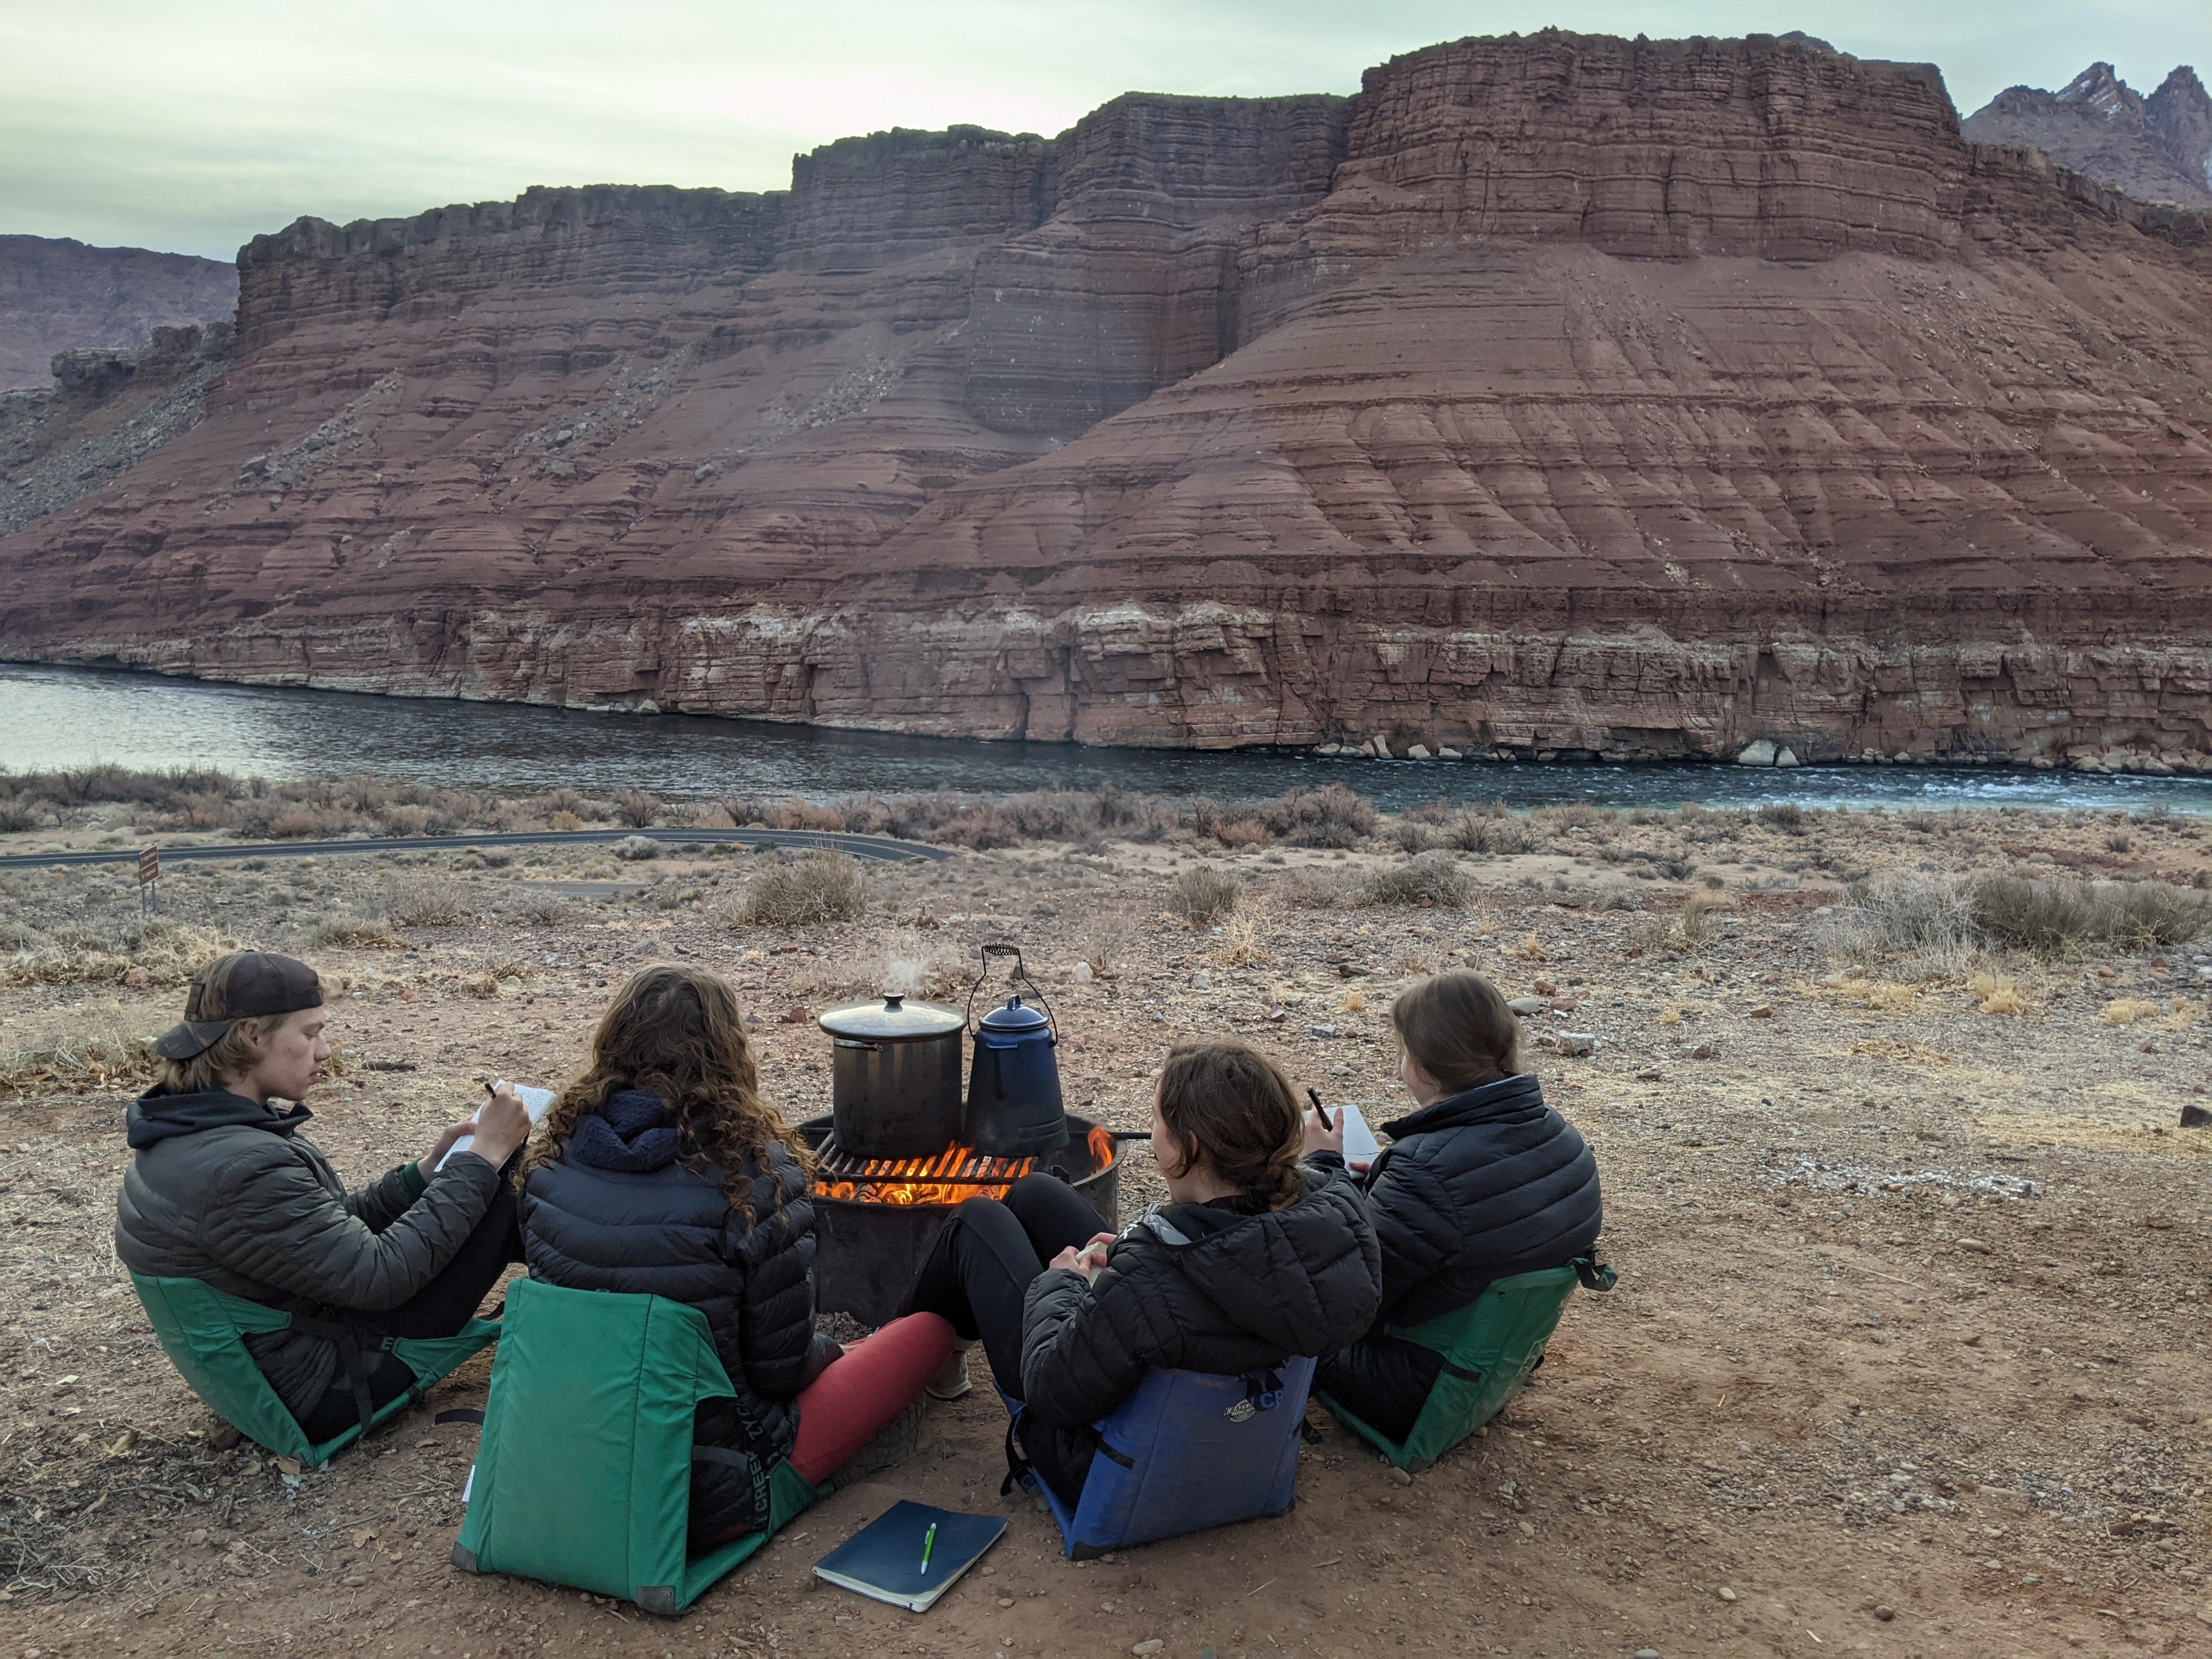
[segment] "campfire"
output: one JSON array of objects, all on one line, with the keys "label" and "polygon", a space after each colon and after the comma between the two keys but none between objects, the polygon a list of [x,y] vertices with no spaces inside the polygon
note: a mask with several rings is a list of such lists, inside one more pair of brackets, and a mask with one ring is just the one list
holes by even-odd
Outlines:
[{"label": "campfire", "polygon": [[[898,1206],[956,1206],[973,1197],[1001,1197],[1006,1188],[1036,1168],[1036,1158],[997,1158],[956,1142],[933,1157],[901,1160],[866,1160],[844,1154],[831,1138],[818,1148],[815,1191],[819,1197],[868,1204]],[[1085,1139],[1094,1173],[1111,1166],[1116,1155],[1112,1136],[1101,1126],[1092,1126]]]},{"label": "campfire", "polygon": [[1118,1229],[1118,1146],[1108,1128],[1069,1113],[1066,1145],[1034,1158],[994,1157],[961,1139],[933,1155],[906,1159],[861,1159],[842,1151],[830,1115],[811,1119],[799,1127],[817,1160],[813,1196],[817,1217],[817,1287],[819,1308],[852,1313],[865,1325],[878,1326],[896,1316],[915,1272],[960,1202],[976,1196],[1001,1197],[1013,1182],[1035,1170],[1061,1176],[1099,1214],[1102,1231]]}]

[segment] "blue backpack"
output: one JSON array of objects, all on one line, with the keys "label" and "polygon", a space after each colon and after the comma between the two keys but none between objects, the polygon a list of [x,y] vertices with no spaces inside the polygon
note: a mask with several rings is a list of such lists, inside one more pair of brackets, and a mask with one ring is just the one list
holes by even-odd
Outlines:
[{"label": "blue backpack", "polygon": [[1270,1370],[1231,1376],[1174,1370],[1152,1370],[1114,1411],[1095,1425],[1099,1444],[1078,1503],[1071,1508],[1036,1473],[1019,1447],[1026,1407],[1009,1399],[1007,1492],[1015,1484],[1043,1498],[1061,1528],[1068,1558],[1085,1560],[1115,1549],[1285,1512],[1292,1504],[1307,1399],[1316,1363],[1311,1357],[1297,1357]]}]

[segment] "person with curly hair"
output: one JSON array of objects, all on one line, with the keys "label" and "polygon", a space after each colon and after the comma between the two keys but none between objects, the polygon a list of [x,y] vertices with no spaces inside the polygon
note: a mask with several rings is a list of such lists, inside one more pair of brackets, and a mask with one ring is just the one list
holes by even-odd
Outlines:
[{"label": "person with curly hair", "polygon": [[810,1482],[825,1479],[910,1403],[954,1349],[951,1327],[930,1314],[896,1322],[846,1351],[816,1330],[811,1151],[758,1093],[756,1066],[732,988],[704,968],[659,964],[637,972],[617,994],[594,1033],[589,1061],[551,1106],[521,1166],[523,1251],[532,1278],[568,1288],[658,1295],[701,1310],[737,1395],[697,1407],[693,1443],[720,1455],[695,1463],[690,1493],[690,1538],[695,1550],[747,1534],[765,1522],[756,1500],[775,1462],[787,1461]]}]

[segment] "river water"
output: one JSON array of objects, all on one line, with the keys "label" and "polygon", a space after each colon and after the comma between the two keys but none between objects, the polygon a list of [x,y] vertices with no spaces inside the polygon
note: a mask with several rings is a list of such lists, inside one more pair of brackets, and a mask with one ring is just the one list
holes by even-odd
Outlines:
[{"label": "river water", "polygon": [[356,770],[428,784],[510,790],[644,788],[673,800],[730,794],[825,797],[953,791],[993,793],[1107,784],[1168,796],[1267,797],[1295,787],[1341,781],[1391,811],[1441,798],[1525,807],[1581,800],[1607,805],[1745,805],[1788,799],[1808,805],[1939,810],[1963,806],[2152,808],[2212,815],[2212,780],[2113,777],[1979,769],[1812,766],[1788,771],[1723,766],[1381,762],[1285,751],[1199,752],[914,738],[689,716],[586,713],[519,705],[238,686],[155,676],[0,663],[0,767],[16,771],[112,763],[143,769],[198,764],[282,780]]}]

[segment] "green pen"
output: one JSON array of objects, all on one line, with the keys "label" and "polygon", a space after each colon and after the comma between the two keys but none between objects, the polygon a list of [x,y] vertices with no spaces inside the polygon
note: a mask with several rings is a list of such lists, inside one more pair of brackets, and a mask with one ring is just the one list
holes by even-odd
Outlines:
[{"label": "green pen", "polygon": [[932,1522],[927,1529],[920,1571],[925,1577],[928,1570],[935,1537],[938,1530],[938,1523]]}]

